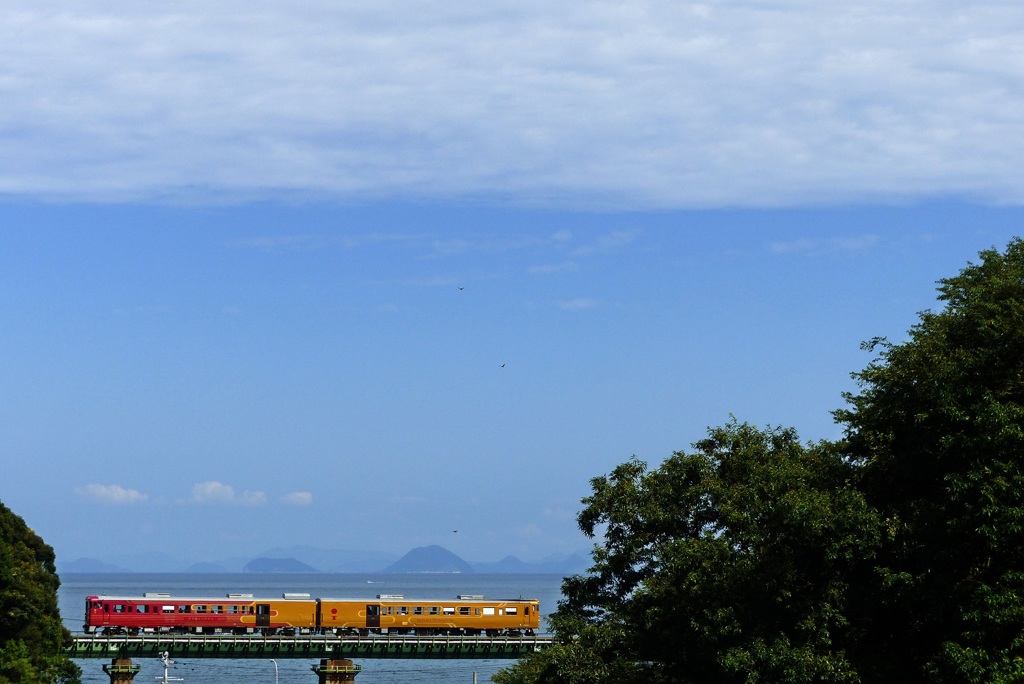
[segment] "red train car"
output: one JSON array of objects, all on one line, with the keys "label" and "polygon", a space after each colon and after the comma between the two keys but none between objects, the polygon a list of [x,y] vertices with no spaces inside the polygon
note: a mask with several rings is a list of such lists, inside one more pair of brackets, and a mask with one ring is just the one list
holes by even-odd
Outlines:
[{"label": "red train car", "polygon": [[222,598],[200,597],[173,597],[168,594],[148,593],[141,597],[91,596],[86,598],[84,632],[122,633],[137,634],[142,632],[195,633],[217,633],[290,632],[313,629],[316,623],[317,601],[306,595],[286,595],[281,599],[256,598],[248,594],[229,594]]}]

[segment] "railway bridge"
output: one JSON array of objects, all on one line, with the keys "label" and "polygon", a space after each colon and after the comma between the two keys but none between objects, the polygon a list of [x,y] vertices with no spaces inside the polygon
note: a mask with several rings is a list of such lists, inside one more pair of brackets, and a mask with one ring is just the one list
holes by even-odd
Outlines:
[{"label": "railway bridge", "polygon": [[173,635],[169,634],[115,635],[77,634],[65,653],[72,659],[109,659],[111,664],[102,666],[113,684],[131,684],[141,668],[131,658],[162,658],[165,668],[164,683],[168,683],[167,671],[169,658],[276,659],[307,659],[319,661],[311,669],[318,677],[319,684],[343,684],[353,681],[362,668],[352,662],[354,658],[517,659],[552,645],[551,636],[496,637],[464,636],[350,636],[306,635],[284,636],[244,635]]},{"label": "railway bridge", "polygon": [[376,635],[366,636],[303,635],[289,636],[237,635],[144,634],[135,636],[119,635],[77,634],[65,654],[72,659],[158,657],[165,653],[178,658],[246,658],[303,659],[378,658],[491,659],[502,658],[517,659],[552,645],[552,636],[521,636],[517,637]]}]

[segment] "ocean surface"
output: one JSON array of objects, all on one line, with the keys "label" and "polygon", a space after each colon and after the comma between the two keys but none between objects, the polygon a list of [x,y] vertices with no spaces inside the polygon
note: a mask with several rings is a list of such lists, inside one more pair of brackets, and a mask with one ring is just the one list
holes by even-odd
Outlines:
[{"label": "ocean surface", "polygon": [[[66,626],[74,633],[81,633],[86,595],[140,595],[146,592],[164,592],[180,596],[223,596],[229,592],[250,593],[258,596],[279,597],[286,592],[309,593],[312,597],[373,598],[378,594],[402,594],[410,598],[452,598],[459,594],[479,594],[489,598],[539,598],[542,615],[542,632],[547,632],[546,616],[553,612],[560,597],[562,575],[512,574],[162,574],[69,574],[61,575],[62,583],[58,594],[60,611]],[[516,662],[511,660],[356,659],[362,670],[356,678],[357,684],[471,684],[475,672],[479,683],[489,682],[495,672]],[[179,659],[169,676],[181,678],[180,684],[275,684],[275,664],[269,660]],[[317,676],[309,669],[319,661],[277,659],[277,684],[317,684]],[[76,661],[82,669],[82,684],[109,684],[109,677],[101,670],[107,659],[83,659]],[[134,660],[142,669],[135,677],[135,684],[152,684],[164,675],[162,662],[156,658]]]}]

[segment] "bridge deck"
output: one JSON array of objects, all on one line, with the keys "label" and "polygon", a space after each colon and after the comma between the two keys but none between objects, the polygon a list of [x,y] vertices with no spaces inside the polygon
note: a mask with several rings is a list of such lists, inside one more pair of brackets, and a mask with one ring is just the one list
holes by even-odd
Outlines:
[{"label": "bridge deck", "polygon": [[518,658],[551,645],[551,636],[518,637],[394,636],[344,637],[316,635],[282,636],[242,635],[162,635],[116,636],[77,634],[65,654],[72,658],[158,657],[164,651],[177,658],[296,658],[309,659],[332,658],[426,658],[451,659]]}]

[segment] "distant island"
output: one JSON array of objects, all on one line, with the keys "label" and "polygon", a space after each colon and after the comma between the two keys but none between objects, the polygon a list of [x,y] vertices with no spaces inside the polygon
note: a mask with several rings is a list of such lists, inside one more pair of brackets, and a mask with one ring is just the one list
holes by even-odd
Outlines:
[{"label": "distant island", "polygon": [[473,569],[468,563],[453,553],[439,546],[433,546],[414,548],[397,561],[383,570],[387,573],[472,573]]},{"label": "distant island", "polygon": [[413,573],[464,574],[555,574],[568,575],[583,572],[592,564],[589,554],[582,551],[562,556],[554,556],[539,561],[527,562],[510,555],[497,562],[468,562],[449,550],[437,545],[413,548],[400,558],[379,552],[325,549],[303,546],[269,549],[250,558],[237,557],[198,562],[172,558],[164,554],[144,554],[117,556],[102,559],[88,558],[56,562],[60,574],[87,573],[152,573],[175,572],[203,574],[248,573],[372,573],[399,574]]},{"label": "distant island", "polygon": [[305,573],[318,572],[315,568],[294,558],[289,557],[285,558],[268,558],[262,557],[253,559],[243,567],[243,572],[250,573]]}]

